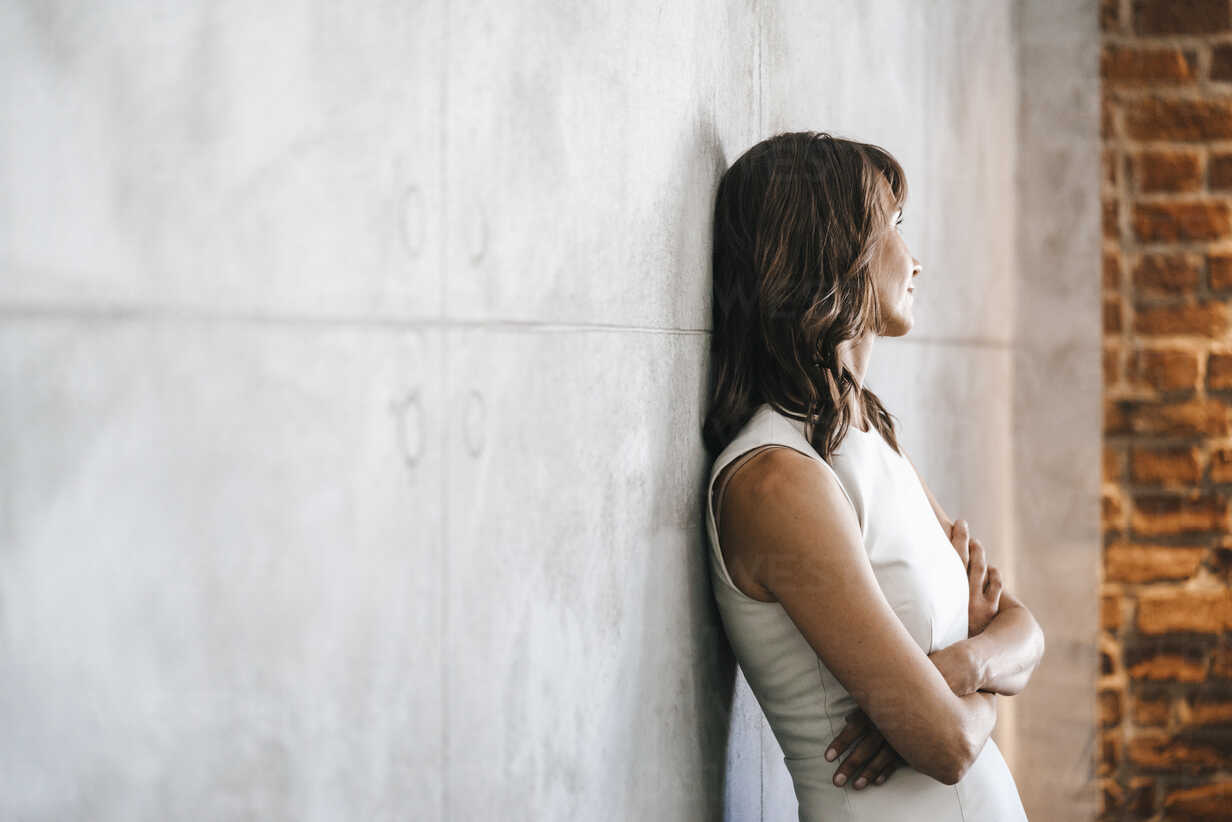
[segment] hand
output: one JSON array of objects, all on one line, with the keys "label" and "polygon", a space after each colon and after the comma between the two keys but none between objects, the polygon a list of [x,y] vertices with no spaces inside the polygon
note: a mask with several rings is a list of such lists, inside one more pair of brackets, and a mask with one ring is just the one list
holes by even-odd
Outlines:
[{"label": "hand", "polygon": [[831,743],[826,753],[826,761],[832,761],[849,748],[854,740],[861,738],[833,776],[834,784],[841,786],[850,783],[857,791],[868,785],[882,785],[898,766],[906,762],[884,738],[861,708],[848,713],[845,727]]},{"label": "hand", "polygon": [[978,661],[967,640],[961,640],[930,654],[929,658],[942,674],[953,693],[961,697],[978,691],[983,685]]},{"label": "hand", "polygon": [[981,633],[998,613],[1003,586],[999,570],[987,564],[986,553],[979,540],[969,537],[967,520],[956,520],[951,531],[951,540],[960,556],[966,558],[969,587],[969,637]]}]

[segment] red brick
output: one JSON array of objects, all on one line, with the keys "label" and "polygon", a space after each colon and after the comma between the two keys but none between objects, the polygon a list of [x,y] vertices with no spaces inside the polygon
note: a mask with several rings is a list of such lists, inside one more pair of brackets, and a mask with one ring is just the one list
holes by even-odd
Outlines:
[{"label": "red brick", "polygon": [[1131,717],[1134,724],[1142,726],[1165,726],[1171,713],[1171,700],[1165,695],[1161,695],[1154,698],[1140,697],[1131,701]]},{"label": "red brick", "polygon": [[1119,224],[1119,215],[1120,211],[1119,202],[1116,198],[1105,198],[1102,203],[1102,227],[1103,235],[1106,239],[1113,240],[1118,240],[1120,235]]},{"label": "red brick", "polygon": [[[1216,639],[1210,635],[1190,634],[1166,634],[1155,636],[1136,634],[1125,640],[1120,647],[1125,669],[1132,679],[1153,680],[1176,680],[1198,682],[1204,680]],[[1112,638],[1101,637],[1101,643],[1116,643]]]},{"label": "red brick", "polygon": [[1132,271],[1132,281],[1136,290],[1143,293],[1163,295],[1171,295],[1193,291],[1197,287],[1203,260],[1202,255],[1180,252],[1175,253],[1145,253],[1140,256]]},{"label": "red brick", "polygon": [[1121,597],[1116,594],[1106,594],[1101,597],[1100,619],[1102,629],[1115,631],[1121,627]]},{"label": "red brick", "polygon": [[1208,284],[1211,289],[1217,291],[1232,288],[1232,255],[1220,254],[1209,254],[1207,258],[1208,276]]},{"label": "red brick", "polygon": [[1136,238],[1141,242],[1211,241],[1228,236],[1232,229],[1228,203],[1222,200],[1203,200],[1179,202],[1142,202],[1134,204],[1132,226]]},{"label": "red brick", "polygon": [[1103,179],[1102,184],[1107,194],[1114,195],[1117,187],[1119,175],[1120,157],[1119,152],[1113,149],[1105,149],[1101,155],[1101,159],[1103,170]]},{"label": "red brick", "polygon": [[1111,727],[1120,723],[1122,716],[1122,700],[1121,693],[1115,689],[1106,689],[1099,692],[1098,699],[1099,722],[1104,727]]},{"label": "red brick", "polygon": [[1226,304],[1216,300],[1176,305],[1140,306],[1135,309],[1134,332],[1144,335],[1191,335],[1208,338],[1221,337],[1228,329],[1228,310]]},{"label": "red brick", "polygon": [[1106,444],[1103,446],[1102,479],[1107,482],[1121,482],[1124,478],[1128,457],[1125,451],[1121,448]]},{"label": "red brick", "polygon": [[1206,385],[1209,390],[1225,390],[1232,389],[1232,353],[1220,352],[1213,352],[1208,356]]},{"label": "red brick", "polygon": [[1212,745],[1171,736],[1165,732],[1152,729],[1139,731],[1128,743],[1126,750],[1128,761],[1142,768],[1169,771],[1188,771],[1194,768],[1218,768],[1223,762],[1222,752]]},{"label": "red brick", "polygon": [[1207,172],[1208,188],[1215,190],[1232,188],[1232,154],[1224,154],[1212,153],[1209,160]]},{"label": "red brick", "polygon": [[[1229,432],[1229,422],[1228,407],[1216,399],[1206,398],[1179,402],[1119,401],[1106,404],[1106,411],[1109,404],[1124,414],[1125,423],[1134,434],[1226,436]],[[1118,423],[1120,419],[1105,417],[1106,429],[1109,422]],[[1114,429],[1111,433],[1122,433],[1121,429]]]},{"label": "red brick", "polygon": [[1122,319],[1122,310],[1121,299],[1118,297],[1110,297],[1103,300],[1103,329],[1105,334],[1121,332],[1123,326]]},{"label": "red brick", "polygon": [[1100,66],[1101,76],[1107,85],[1121,85],[1136,86],[1148,83],[1156,83],[1173,85],[1192,84],[1196,79],[1192,68],[1197,58],[1188,59],[1181,49],[1172,47],[1143,47],[1110,45],[1102,47]]},{"label": "red brick", "polygon": [[[1102,778],[1099,782],[1101,800],[1099,813],[1101,819],[1120,810],[1124,799],[1124,789],[1114,778]],[[1107,773],[1111,773],[1111,769],[1108,769]],[[1104,773],[1103,769],[1098,772]]]},{"label": "red brick", "polygon": [[1194,34],[1207,35],[1229,30],[1232,26],[1227,0],[1134,0],[1132,8],[1133,31],[1138,34]]},{"label": "red brick", "polygon": [[1232,138],[1232,100],[1225,98],[1178,99],[1151,96],[1123,101],[1126,134],[1132,139],[1146,141],[1200,142]]},{"label": "red brick", "polygon": [[1120,251],[1115,249],[1105,249],[1102,256],[1102,280],[1103,288],[1114,290],[1120,288],[1122,272]]},{"label": "red brick", "polygon": [[1138,408],[1141,403],[1131,400],[1113,398],[1105,396],[1104,401],[1104,434],[1110,436],[1134,433],[1132,422],[1138,412]]},{"label": "red brick", "polygon": [[1120,543],[1105,548],[1105,579],[1118,582],[1139,583],[1190,578],[1194,574],[1206,553],[1206,549],[1202,547],[1182,547]]},{"label": "red brick", "polygon": [[1211,556],[1207,563],[1213,575],[1221,580],[1223,584],[1232,587],[1232,536],[1226,535],[1220,538],[1220,543],[1215,545],[1212,549]]},{"label": "red brick", "polygon": [[1198,382],[1199,364],[1199,355],[1191,349],[1179,348],[1169,348],[1151,349],[1137,349],[1132,356],[1129,373],[1131,382],[1135,387],[1160,391],[1173,391],[1195,388]]},{"label": "red brick", "polygon": [[1120,762],[1122,749],[1121,730],[1109,730],[1100,735],[1100,750],[1098,764],[1098,774],[1106,775],[1116,770]]},{"label": "red brick", "polygon": [[1225,820],[1229,819],[1229,807],[1232,803],[1232,780],[1220,779],[1210,784],[1191,787],[1184,787],[1169,791],[1164,798],[1164,817],[1171,822],[1191,822]]},{"label": "red brick", "polygon": [[1184,704],[1184,722],[1190,725],[1202,725],[1232,722],[1232,687],[1216,680],[1205,683],[1197,688],[1189,695]]},{"label": "red brick", "polygon": [[1136,818],[1145,818],[1154,814],[1156,806],[1155,799],[1156,794],[1155,779],[1145,776],[1135,776],[1130,778],[1129,786],[1125,793],[1123,804],[1123,809]]},{"label": "red brick", "polygon": [[1120,0],[1101,0],[1099,12],[1100,26],[1101,31],[1108,32],[1118,32],[1121,30],[1120,13]]},{"label": "red brick", "polygon": [[1143,151],[1133,156],[1132,167],[1132,179],[1136,190],[1140,192],[1191,192],[1201,189],[1203,181],[1203,169],[1199,155],[1195,151],[1184,149]]},{"label": "red brick", "polygon": [[1122,499],[1122,490],[1115,487],[1105,487],[1101,493],[1102,525],[1103,530],[1114,530],[1122,527],[1125,509]]},{"label": "red brick", "polygon": [[1153,484],[1168,483],[1180,485],[1193,485],[1201,480],[1201,452],[1195,446],[1186,446],[1151,448],[1144,445],[1135,445],[1130,455],[1131,474],[1134,481],[1141,484]]},{"label": "red brick", "polygon": [[1232,80],[1232,46],[1226,44],[1217,44],[1212,47],[1212,51],[1210,67],[1210,77],[1211,81],[1224,82]]},{"label": "red brick", "polygon": [[1200,682],[1205,679],[1208,665],[1205,660],[1188,658],[1174,654],[1162,654],[1141,660],[1127,667],[1130,676],[1136,680],[1195,682]]},{"label": "red brick", "polygon": [[1103,359],[1102,363],[1103,373],[1103,377],[1105,385],[1114,385],[1119,383],[1121,379],[1121,354],[1120,347],[1114,344],[1105,344],[1103,347]]},{"label": "red brick", "polygon": [[1225,531],[1228,525],[1228,502],[1220,496],[1195,491],[1184,493],[1139,494],[1134,497],[1131,515],[1131,528],[1138,534],[1145,536],[1177,535]]},{"label": "red brick", "polygon": [[1211,662],[1211,677],[1216,680],[1232,680],[1232,638],[1225,633],[1216,647]]},{"label": "red brick", "polygon": [[1216,483],[1232,482],[1232,447],[1224,446],[1219,446],[1212,449],[1210,463],[1210,481]]},{"label": "red brick", "polygon": [[1117,136],[1117,109],[1111,100],[1106,97],[1101,100],[1101,125],[1100,134],[1102,139],[1107,139]]},{"label": "red brick", "polygon": [[1232,596],[1227,589],[1203,590],[1168,590],[1148,589],[1140,592],[1138,605],[1137,626],[1140,634],[1151,635],[1182,631],[1201,633],[1217,633],[1232,626]]}]

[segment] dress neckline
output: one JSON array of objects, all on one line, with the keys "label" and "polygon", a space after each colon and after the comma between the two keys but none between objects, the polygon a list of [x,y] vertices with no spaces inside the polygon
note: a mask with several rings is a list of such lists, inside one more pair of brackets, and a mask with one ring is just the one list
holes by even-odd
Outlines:
[{"label": "dress neckline", "polygon": [[[765,407],[777,413],[785,420],[791,424],[798,430],[801,435],[805,434],[805,422],[780,413],[767,403]],[[848,432],[855,432],[867,436],[878,432],[870,426],[869,430],[859,428],[854,425],[848,425]]]}]

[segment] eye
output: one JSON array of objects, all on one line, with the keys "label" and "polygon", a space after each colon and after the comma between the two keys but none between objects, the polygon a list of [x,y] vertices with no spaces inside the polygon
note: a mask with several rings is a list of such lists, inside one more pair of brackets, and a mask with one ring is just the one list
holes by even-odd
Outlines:
[{"label": "eye", "polygon": [[901,216],[896,220],[895,224],[895,228],[901,232],[901,229],[897,228],[903,223],[903,219]]}]

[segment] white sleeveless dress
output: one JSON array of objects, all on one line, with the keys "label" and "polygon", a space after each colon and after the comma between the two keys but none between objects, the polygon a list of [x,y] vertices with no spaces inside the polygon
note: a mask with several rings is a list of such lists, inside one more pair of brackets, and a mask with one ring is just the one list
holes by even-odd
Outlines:
[{"label": "white sleeveless dress", "polygon": [[780,604],[754,600],[734,586],[719,548],[712,496],[715,480],[725,466],[750,450],[768,444],[785,445],[815,459],[834,473],[856,512],[873,572],[890,605],[925,654],[966,638],[968,626],[968,583],[964,565],[941,527],[912,466],[876,432],[851,428],[827,464],[804,436],[804,425],[763,404],[713,463],[707,493],[710,576],[725,630],[746,678],[780,744],[793,782],[802,822],[1021,822],[1027,819],[1016,785],[996,743],[990,736],[973,765],[956,785],[946,785],[904,763],[884,783],[857,790],[830,781],[847,754],[827,762],[823,751],[844,726],[846,714],[860,706],[816,654]]}]

